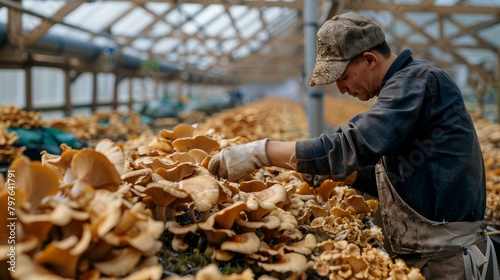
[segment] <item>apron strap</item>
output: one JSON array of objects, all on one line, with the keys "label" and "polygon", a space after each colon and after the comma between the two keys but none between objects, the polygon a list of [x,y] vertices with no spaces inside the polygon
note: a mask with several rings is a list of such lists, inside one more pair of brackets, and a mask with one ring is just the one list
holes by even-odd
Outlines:
[{"label": "apron strap", "polygon": [[[491,239],[487,236],[486,247],[486,251],[484,256],[479,248],[475,245],[469,246],[464,248],[464,252],[463,256],[466,280],[487,280],[488,270],[489,266],[491,265],[492,269],[491,273],[494,274],[489,277],[493,276],[492,280],[496,280],[500,279],[498,267],[496,259],[496,254]],[[482,271],[479,269],[482,265]]]}]

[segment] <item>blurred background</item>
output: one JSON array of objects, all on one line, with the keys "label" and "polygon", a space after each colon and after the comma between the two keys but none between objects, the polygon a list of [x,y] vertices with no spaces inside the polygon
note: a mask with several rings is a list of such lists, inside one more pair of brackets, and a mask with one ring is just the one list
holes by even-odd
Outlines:
[{"label": "blurred background", "polygon": [[342,0],[308,1],[278,0],[199,1],[89,0],[0,0],[0,104],[13,104],[22,108],[43,112],[43,119],[113,110],[127,111],[132,110],[150,118],[175,117],[181,112],[202,111],[210,113],[239,102],[247,102],[267,96],[283,96],[303,103],[309,111],[311,134],[318,134],[323,128],[321,117],[323,102],[323,94],[336,95],[335,86],[310,88],[307,84],[308,76],[314,64],[316,44],[315,35],[318,28],[326,20],[336,14],[352,11],[361,13],[379,23],[387,34],[387,41],[396,53],[409,47],[417,58],[426,59],[449,72],[460,86],[471,110],[493,121],[498,122],[498,98],[500,30],[499,19],[500,1],[496,0],[368,0],[354,1]]}]

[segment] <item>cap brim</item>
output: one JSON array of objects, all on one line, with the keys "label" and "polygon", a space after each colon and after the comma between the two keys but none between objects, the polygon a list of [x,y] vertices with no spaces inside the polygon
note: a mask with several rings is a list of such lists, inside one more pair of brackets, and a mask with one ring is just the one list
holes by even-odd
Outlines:
[{"label": "cap brim", "polygon": [[346,61],[316,61],[316,63],[310,78],[309,81],[309,86],[320,85],[324,85],[333,83],[342,75],[350,61],[348,60]]}]

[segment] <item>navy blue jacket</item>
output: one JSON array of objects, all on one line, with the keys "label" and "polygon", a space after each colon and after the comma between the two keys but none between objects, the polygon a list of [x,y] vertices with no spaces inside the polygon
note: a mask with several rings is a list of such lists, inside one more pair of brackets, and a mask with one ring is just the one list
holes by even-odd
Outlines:
[{"label": "navy blue jacket", "polygon": [[470,221],[483,220],[486,204],[486,194],[484,164],[480,146],[473,123],[467,111],[459,88],[444,71],[432,66],[429,62],[413,60],[411,51],[405,49],[395,60],[386,74],[378,98],[369,110],[352,118],[346,126],[342,126],[332,135],[323,134],[316,138],[296,142],[297,171],[312,174],[331,174],[336,180],[342,180],[354,171],[358,171],[358,176],[353,188],[377,195],[373,166],[384,156],[388,174],[393,185],[404,200],[416,211],[428,219],[440,222]]}]

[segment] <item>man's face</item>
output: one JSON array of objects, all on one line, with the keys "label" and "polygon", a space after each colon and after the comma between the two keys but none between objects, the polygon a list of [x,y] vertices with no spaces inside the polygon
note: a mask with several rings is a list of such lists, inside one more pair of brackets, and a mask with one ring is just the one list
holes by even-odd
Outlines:
[{"label": "man's face", "polygon": [[347,93],[352,96],[357,98],[362,101],[366,101],[378,95],[380,86],[377,82],[378,79],[375,79],[372,65],[372,61],[362,56],[352,60],[343,73],[336,82],[336,86],[341,94]]}]

